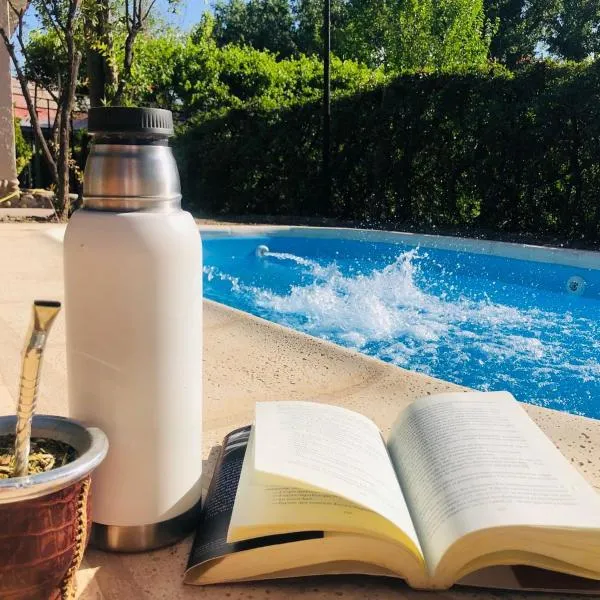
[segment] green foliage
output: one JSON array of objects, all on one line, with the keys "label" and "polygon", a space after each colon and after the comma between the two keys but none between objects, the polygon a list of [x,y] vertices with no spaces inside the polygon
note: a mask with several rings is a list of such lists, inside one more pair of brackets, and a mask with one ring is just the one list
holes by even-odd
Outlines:
[{"label": "green foliage", "polygon": [[[317,55],[322,56],[323,50],[323,16],[324,0],[292,0],[292,10],[295,22],[294,37],[298,52],[310,55]],[[350,3],[345,0],[331,0],[331,44],[334,54],[345,59],[351,58],[354,44],[351,38],[352,31],[349,26],[349,11]]]},{"label": "green foliage", "polygon": [[548,27],[549,31],[546,40],[550,51],[564,59],[580,61],[600,52],[600,2],[596,0],[559,0],[559,9],[550,20]]},{"label": "green foliage", "polygon": [[249,103],[217,114],[196,116],[182,130],[175,141],[185,198],[191,208],[211,213],[306,215],[434,227],[475,227],[501,231],[526,231],[600,242],[600,207],[596,199],[600,183],[600,122],[596,116],[600,98],[600,65],[539,63],[519,70],[515,75],[501,68],[466,71],[461,74],[407,74],[351,94],[338,94],[333,105],[332,199],[325,203],[321,191],[321,106],[317,100],[271,109]]},{"label": "green foliage", "polygon": [[24,65],[24,72],[29,81],[35,82],[45,88],[58,89],[59,78],[64,76],[67,70],[67,58],[64,46],[54,29],[47,30],[33,30],[29,36],[26,47],[26,53],[27,59]]},{"label": "green foliage", "polygon": [[[600,2],[596,0],[332,0],[332,50],[338,56],[376,66],[383,66],[396,73],[413,70],[447,70],[483,66],[488,55],[512,69],[539,56],[540,51],[546,49],[555,57],[568,60],[583,60],[600,52]],[[234,44],[269,50],[283,57],[301,54],[322,55],[323,0],[271,0],[220,0],[215,9],[216,24],[215,34],[218,45]]]},{"label": "green foliage", "polygon": [[[486,62],[490,38],[485,29],[482,0],[340,0],[333,0],[332,5],[332,47],[334,54],[375,67],[383,66],[394,72],[418,69],[448,69],[481,66]],[[216,40],[220,46],[232,43],[270,50],[282,56],[302,53],[311,55],[322,54],[323,5],[321,0],[296,0],[291,8],[286,0],[228,0],[216,7]]]},{"label": "green foliage", "polygon": [[600,51],[600,2],[596,0],[485,0],[485,11],[488,22],[497,26],[491,42],[490,55],[513,69],[521,62],[529,62],[543,48],[559,59],[580,61],[591,57]]},{"label": "green foliage", "polygon": [[17,174],[18,176],[29,163],[33,155],[33,151],[30,144],[24,138],[20,125],[20,119],[14,116],[15,153],[16,155],[16,166]]},{"label": "green foliage", "polygon": [[[33,82],[44,89],[49,89],[56,93],[61,89],[68,67],[68,61],[65,47],[55,30],[51,28],[30,31],[25,47],[25,53],[26,59],[23,64],[24,73],[28,81]],[[85,60],[81,62],[79,73],[79,83],[76,90],[78,94],[85,92],[85,85],[81,83],[87,76]]]},{"label": "green foliage", "polygon": [[172,30],[168,29],[159,37],[154,37],[144,34],[138,34],[134,44],[135,59],[132,65],[131,72],[126,86],[122,105],[128,105],[156,106],[172,110],[177,110],[176,78],[175,73],[181,59],[181,53],[185,51],[187,41],[185,37]]},{"label": "green foliage", "polygon": [[222,46],[230,43],[243,45],[247,44],[258,50],[267,50],[285,57],[291,56],[295,51],[296,47],[293,32],[293,17],[288,0],[230,0],[226,2],[220,0],[215,7],[215,37],[218,44]]},{"label": "green foliage", "polygon": [[482,0],[400,0],[392,10],[392,18],[386,52],[389,56],[389,63],[395,71],[409,71],[430,69],[446,71],[482,66],[486,64],[490,38],[485,33]]},{"label": "green foliage", "polygon": [[549,20],[557,13],[560,0],[485,0],[484,6],[487,22],[496,29],[490,43],[490,56],[513,69],[520,63],[530,61],[534,58],[538,44],[543,41]]},{"label": "green foliage", "polygon": [[[169,92],[172,98],[171,107],[175,107],[182,117],[208,118],[227,110],[247,108],[266,110],[281,108],[321,98],[323,67],[318,58],[301,55],[297,58],[280,60],[271,52],[233,45],[219,47],[211,35],[211,20],[207,17],[201,27],[185,40],[180,40],[172,53],[175,58]],[[332,57],[332,94],[353,93],[371,87],[384,79],[383,73],[352,62]],[[154,89],[153,69],[148,69],[148,85]]]},{"label": "green foliage", "polygon": [[[172,33],[159,13],[159,7],[154,0],[81,0],[81,9],[84,16],[84,34],[79,44],[87,64],[89,98],[91,106],[140,104],[134,97],[143,75],[144,66],[138,69],[137,75],[133,72],[138,49],[138,39],[142,34],[148,39],[169,38]],[[181,0],[163,0],[161,9],[176,13]],[[152,64],[152,55],[146,54],[145,58]]]}]

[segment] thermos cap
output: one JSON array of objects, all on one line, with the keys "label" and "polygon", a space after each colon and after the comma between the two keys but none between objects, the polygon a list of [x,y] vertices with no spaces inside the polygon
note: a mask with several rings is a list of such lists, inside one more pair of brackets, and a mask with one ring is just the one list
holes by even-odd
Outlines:
[{"label": "thermos cap", "polygon": [[122,212],[147,211],[172,211],[180,209],[181,191],[177,167],[173,153],[168,144],[168,137],[173,135],[173,121],[171,111],[152,108],[102,107],[91,109],[88,116],[89,131],[95,136],[86,163],[83,189],[84,209]]},{"label": "thermos cap", "polygon": [[168,110],[155,108],[125,107],[119,106],[115,107],[94,107],[89,109],[88,116],[88,132],[96,134],[111,134],[142,135],[170,136],[174,135],[172,113]]}]

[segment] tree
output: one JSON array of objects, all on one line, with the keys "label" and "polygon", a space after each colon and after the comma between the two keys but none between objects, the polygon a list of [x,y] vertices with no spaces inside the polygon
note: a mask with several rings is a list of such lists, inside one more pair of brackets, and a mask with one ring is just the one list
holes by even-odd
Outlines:
[{"label": "tree", "polygon": [[30,33],[26,41],[26,60],[23,65],[23,71],[28,81],[37,84],[40,88],[55,90],[59,89],[61,80],[68,69],[66,49],[55,29],[48,30],[35,30]]},{"label": "tree", "polygon": [[490,44],[490,56],[513,70],[518,64],[530,62],[540,50],[540,44],[544,43],[548,24],[558,12],[560,0],[486,0],[484,5],[487,23],[495,29]]},{"label": "tree", "polygon": [[[42,25],[42,31],[32,32],[27,43],[24,36],[24,17],[25,9],[8,0],[12,16],[17,25],[14,42],[7,31],[0,29],[0,34],[9,53],[27,105],[36,142],[48,167],[56,192],[58,214],[68,218],[71,209],[69,194],[70,169],[72,165],[70,142],[70,123],[80,78],[86,77],[94,103],[104,102],[115,105],[132,99],[127,93],[134,63],[134,47],[137,36],[150,24],[156,0],[32,0],[31,4]],[[58,108],[49,138],[44,136],[28,86],[28,81],[33,81],[47,91],[56,103]],[[94,60],[87,61],[88,72],[81,69],[82,55],[88,51],[95,52],[101,59],[104,77],[100,77]],[[107,16],[101,9],[109,9],[108,19],[100,28],[100,21]],[[178,0],[169,0],[170,6],[175,6]]]},{"label": "tree", "polygon": [[231,0],[227,3],[219,2],[215,8],[215,23],[214,34],[218,44],[222,46],[231,43],[241,45],[247,44],[258,50],[267,50],[275,53],[283,58],[291,56],[296,51],[296,45],[294,39],[293,15],[288,0]]},{"label": "tree", "polygon": [[[295,42],[299,52],[308,55],[322,55],[323,49],[323,0],[293,0],[292,7],[295,24]],[[345,43],[349,33],[348,24],[348,9],[349,3],[345,0],[331,0],[331,44],[334,54],[343,59],[351,58],[352,52],[348,52],[352,45]]]},{"label": "tree", "polygon": [[[343,59],[360,61],[372,67],[384,66],[391,72],[419,69],[447,69],[478,66],[486,62],[490,39],[489,28],[485,23],[482,0],[332,0],[332,52]],[[322,53],[323,0],[294,0],[290,11],[285,0],[229,0],[217,5],[215,35],[218,43],[248,44],[257,49],[268,49],[284,57],[289,56],[293,47],[300,53],[315,55]]]},{"label": "tree", "polygon": [[[64,217],[69,215],[70,209],[69,191],[70,129],[70,119],[73,108],[80,64],[82,55],[77,42],[81,32],[82,21],[81,12],[81,0],[32,0],[32,4],[45,27],[54,31],[61,48],[64,61],[62,72],[55,85],[49,83],[44,86],[58,106],[50,140],[45,139],[29,89],[25,68],[17,52],[17,47],[11,40],[8,32],[0,27],[0,34],[10,56],[26,102],[34,134],[55,185],[59,214]],[[8,5],[17,24],[16,33],[17,44],[26,65],[28,60],[27,47],[24,40],[24,28],[23,23],[25,8],[18,8],[9,0]]]},{"label": "tree", "polygon": [[[173,65],[172,57],[168,55],[168,48],[178,36],[171,28],[159,27],[162,23],[150,12],[154,6],[135,3],[135,12],[141,10],[142,25],[130,39],[129,59],[125,60],[128,35],[125,20],[127,16],[126,5],[113,2],[107,6],[103,1],[83,0],[84,34],[78,41],[80,50],[87,60],[81,62],[79,72],[78,91],[89,96],[91,106],[125,104],[143,101],[152,104],[152,99],[145,92],[140,69],[136,69],[135,52],[143,53],[141,71],[150,68],[168,71]],[[54,29],[33,30],[26,41],[27,60],[23,66],[27,79],[43,87],[57,88],[66,67],[66,55]],[[119,5],[124,14],[119,13]],[[144,97],[138,98],[140,92]],[[159,45],[165,46],[158,50]],[[176,2],[171,0],[174,7]],[[100,11],[106,9],[108,13]]]},{"label": "tree", "polygon": [[[86,53],[90,102],[91,106],[98,106],[102,104],[115,106],[127,103],[127,87],[131,80],[135,54],[135,43],[138,36],[149,29],[155,19],[156,0],[85,0],[87,8],[85,15],[85,49]],[[180,0],[168,0],[169,7],[174,11]]]},{"label": "tree", "polygon": [[86,41],[84,49],[86,60],[86,66],[89,77],[87,82],[90,106],[99,106],[109,98],[116,90],[116,62],[114,56],[114,44],[115,24],[112,18],[111,9],[113,5],[110,0],[98,0],[90,4],[90,9],[87,14],[85,24]]},{"label": "tree", "polygon": [[559,8],[552,16],[548,25],[546,40],[550,52],[566,60],[580,61],[600,52],[600,2],[596,0],[560,0]]},{"label": "tree", "polygon": [[600,2],[596,0],[485,0],[486,19],[497,27],[490,44],[490,56],[513,69],[520,63],[528,62],[544,50],[559,59],[580,61],[600,52]]},{"label": "tree", "polygon": [[353,0],[348,8],[348,21],[345,34],[345,56],[375,66],[383,66],[388,70],[394,72],[421,70],[450,70],[483,65],[486,61],[489,45],[489,34],[485,28],[482,0]]},{"label": "tree", "polygon": [[176,111],[181,110],[178,92],[180,87],[176,75],[178,66],[186,55],[186,48],[189,43],[187,38],[174,30],[167,30],[159,37],[153,37],[145,33],[138,36],[134,45],[135,59],[132,64],[129,80],[124,93],[123,101],[127,104],[135,103],[146,106],[153,106]]}]

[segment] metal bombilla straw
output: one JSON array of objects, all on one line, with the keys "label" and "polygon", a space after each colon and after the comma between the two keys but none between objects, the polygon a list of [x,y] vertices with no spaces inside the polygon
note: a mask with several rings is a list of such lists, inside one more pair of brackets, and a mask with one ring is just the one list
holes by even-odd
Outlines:
[{"label": "metal bombilla straw", "polygon": [[26,476],[28,472],[32,418],[35,411],[38,393],[38,387],[43,353],[49,331],[61,307],[61,303],[54,301],[35,301],[33,307],[33,320],[23,352],[22,368],[17,413],[17,420],[15,444],[15,462],[13,476],[18,477]]}]

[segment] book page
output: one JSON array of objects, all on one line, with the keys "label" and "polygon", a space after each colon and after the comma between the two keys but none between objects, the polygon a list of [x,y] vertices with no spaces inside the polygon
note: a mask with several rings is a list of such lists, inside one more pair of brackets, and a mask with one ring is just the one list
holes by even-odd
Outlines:
[{"label": "book page", "polygon": [[[380,432],[374,423],[362,415],[342,408],[325,404],[295,401],[257,403],[254,445],[254,468],[257,480],[265,485],[283,488],[278,494],[285,494],[277,501],[298,504],[299,496],[288,488],[299,488],[336,497],[349,503],[341,509],[351,512],[351,504],[376,513],[389,522],[419,549],[419,542],[404,498]],[[304,496],[312,506],[332,501],[322,496]]]},{"label": "book page", "polygon": [[211,561],[217,561],[231,554],[266,546],[271,547],[276,544],[318,539],[324,538],[323,532],[309,531],[292,533],[285,535],[260,538],[242,544],[228,543],[227,536],[241,473],[251,432],[250,426],[235,430],[226,436],[217,461],[209,489],[203,504],[202,512],[198,523],[186,570],[186,581],[189,573],[198,567]]},{"label": "book page", "polygon": [[600,527],[600,496],[569,463],[508,392],[474,392],[454,394],[443,394],[415,402],[402,413],[393,427],[387,446],[409,505],[429,569],[432,574],[444,553],[452,544],[466,534],[491,527],[510,526],[528,526],[590,529]]},{"label": "book page", "polygon": [[255,453],[254,432],[250,436],[240,476],[227,536],[228,543],[253,540],[259,537],[305,532],[339,532],[391,539],[402,544],[412,553],[424,573],[423,555],[405,533],[399,530],[378,514],[334,495],[302,488],[268,484],[264,482],[264,477],[254,470]]}]

